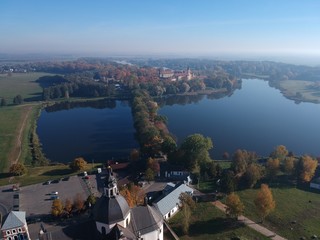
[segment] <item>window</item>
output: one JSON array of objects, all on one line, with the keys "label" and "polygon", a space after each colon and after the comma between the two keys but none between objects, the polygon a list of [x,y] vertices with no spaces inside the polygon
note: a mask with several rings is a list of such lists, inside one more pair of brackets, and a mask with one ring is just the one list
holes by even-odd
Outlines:
[{"label": "window", "polygon": [[18,232],[21,233],[22,231],[22,229],[20,228],[18,228]]},{"label": "window", "polygon": [[17,233],[16,229],[12,229],[12,234],[16,234]]},{"label": "window", "polygon": [[10,235],[11,233],[10,229],[9,231],[8,229],[6,232],[7,235]]},{"label": "window", "polygon": [[105,227],[101,227],[101,229],[102,235],[106,235],[106,228]]},{"label": "window", "polygon": [[126,227],[128,227],[129,223],[129,218],[127,218],[126,221]]}]

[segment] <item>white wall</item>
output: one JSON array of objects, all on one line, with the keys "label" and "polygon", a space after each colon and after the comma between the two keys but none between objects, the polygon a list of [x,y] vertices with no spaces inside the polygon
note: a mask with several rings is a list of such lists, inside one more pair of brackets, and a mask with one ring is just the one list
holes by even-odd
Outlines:
[{"label": "white wall", "polygon": [[144,239],[142,240],[163,240],[163,224],[162,224],[160,229],[154,231],[146,234],[140,236]]}]

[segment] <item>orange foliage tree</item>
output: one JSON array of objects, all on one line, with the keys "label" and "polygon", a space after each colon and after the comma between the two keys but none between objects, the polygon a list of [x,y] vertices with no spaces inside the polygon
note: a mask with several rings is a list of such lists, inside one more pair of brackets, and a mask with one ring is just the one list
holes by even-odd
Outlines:
[{"label": "orange foliage tree", "polygon": [[238,195],[234,193],[232,193],[228,195],[226,199],[226,204],[227,208],[226,209],[226,213],[227,215],[236,219],[237,219],[238,216],[242,214],[244,210],[244,206],[240,199]]},{"label": "orange foliage tree", "polygon": [[304,182],[310,182],[315,173],[318,163],[318,161],[314,159],[307,155],[306,155],[302,157],[301,157],[299,161],[300,179]]},{"label": "orange foliage tree", "polygon": [[270,179],[271,179],[275,178],[278,172],[279,172],[280,166],[280,162],[278,158],[272,159],[273,158],[269,158],[266,165],[267,175]]},{"label": "orange foliage tree", "polygon": [[268,186],[267,184],[261,184],[261,188],[256,197],[254,201],[254,203],[256,207],[261,218],[261,220],[262,222],[265,218],[267,216],[274,210],[276,205],[274,199],[273,201],[273,196],[271,190]]}]

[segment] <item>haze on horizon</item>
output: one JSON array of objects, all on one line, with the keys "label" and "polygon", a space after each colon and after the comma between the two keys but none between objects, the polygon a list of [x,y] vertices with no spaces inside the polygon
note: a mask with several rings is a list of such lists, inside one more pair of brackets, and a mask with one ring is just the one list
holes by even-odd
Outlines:
[{"label": "haze on horizon", "polygon": [[320,1],[312,0],[308,1],[292,0],[278,1],[274,0],[252,1],[248,0],[242,1],[233,0],[221,1],[204,0],[200,1],[185,0],[169,1],[149,1],[145,0],[137,1],[126,0],[118,1],[68,1],[2,0],[0,4],[0,53],[9,54],[28,54],[32,53],[89,55],[94,56],[105,56],[117,54],[138,55],[170,55],[199,56],[220,55],[233,56],[242,55],[253,56],[306,55],[312,57],[320,57]]}]

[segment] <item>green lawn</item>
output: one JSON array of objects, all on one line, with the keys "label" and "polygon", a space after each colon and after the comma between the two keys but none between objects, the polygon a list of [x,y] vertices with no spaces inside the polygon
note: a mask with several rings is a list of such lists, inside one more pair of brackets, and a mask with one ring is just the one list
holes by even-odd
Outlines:
[{"label": "green lawn", "polygon": [[[73,172],[72,172],[68,165],[61,164],[59,165],[50,166],[34,167],[29,167],[27,170],[27,174],[24,175],[19,177],[15,177],[13,181],[9,184],[18,183],[20,183],[20,186],[24,186],[38,183],[45,182],[49,180],[59,179],[64,177],[73,175],[78,174]],[[0,185],[8,185],[9,183],[9,174],[5,173],[0,174]],[[95,170],[96,168],[102,164],[87,164],[87,165],[84,171],[90,172],[93,166]]]},{"label": "green lawn", "polygon": [[214,207],[211,202],[205,203],[198,203],[195,209],[192,214],[192,221],[190,226],[189,235],[183,235],[180,225],[182,221],[182,213],[177,213],[170,221],[170,225],[179,237],[179,238],[183,240],[194,239],[198,240],[205,239],[231,239],[237,237],[240,239],[269,239],[260,234],[253,230],[245,226],[238,222],[235,222],[226,218],[224,214],[219,210]]},{"label": "green lawn", "polygon": [[39,96],[41,96],[42,92],[42,88],[40,87],[38,83],[34,82],[36,80],[40,77],[43,76],[47,75],[51,75],[53,74],[38,72],[35,72],[31,73],[13,73],[12,76],[7,76],[7,74],[0,74],[0,98],[5,98],[7,102],[7,104],[11,104],[13,100],[13,98],[19,94],[25,99],[32,98]]},{"label": "green lawn", "polygon": [[13,149],[14,143],[15,140],[18,133],[18,127],[23,112],[23,108],[21,107],[3,107],[5,108],[0,108],[0,172],[2,172],[8,168],[8,158],[10,158],[11,150]]},{"label": "green lawn", "polygon": [[[287,239],[298,239],[303,236],[307,239],[314,235],[320,236],[320,194],[308,192],[294,188],[273,188],[272,190],[274,198],[276,202],[276,210],[268,216],[263,224],[268,228],[276,232]],[[255,207],[253,203],[257,190],[251,189],[237,192],[245,206],[245,211],[244,215],[255,221],[259,221],[259,218],[255,210]]]}]

